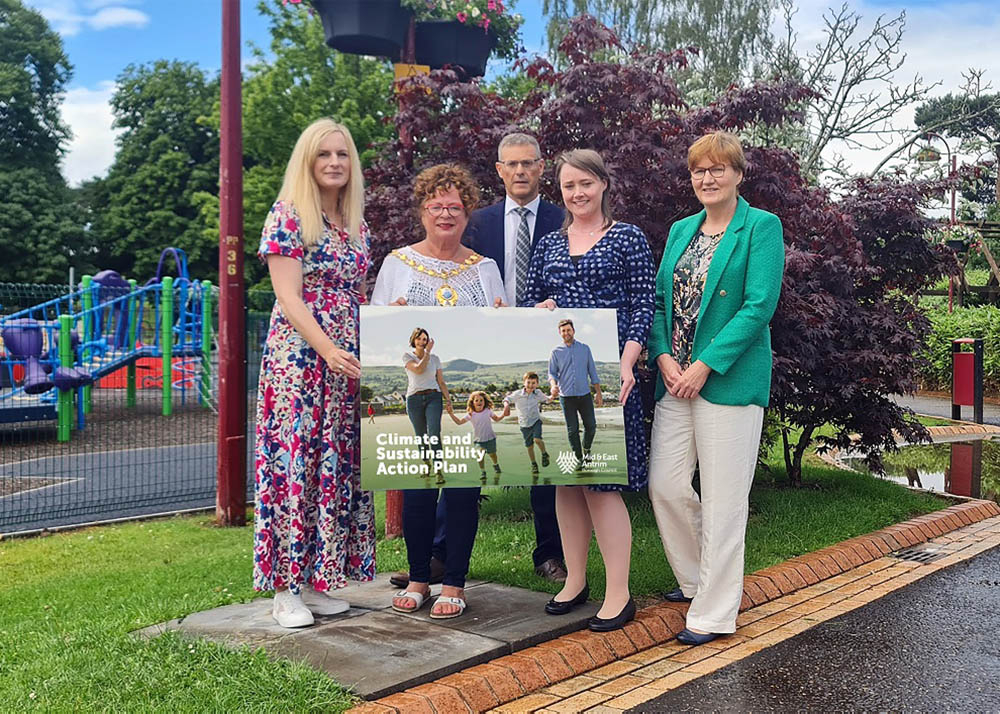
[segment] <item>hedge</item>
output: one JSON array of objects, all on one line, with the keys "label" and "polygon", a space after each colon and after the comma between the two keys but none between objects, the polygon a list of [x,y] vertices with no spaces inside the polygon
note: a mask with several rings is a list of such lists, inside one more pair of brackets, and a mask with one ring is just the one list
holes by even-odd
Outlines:
[{"label": "hedge", "polygon": [[992,306],[957,308],[950,315],[945,309],[931,310],[926,313],[933,327],[927,341],[924,355],[925,361],[920,369],[919,380],[923,389],[948,391],[951,387],[951,341],[957,338],[976,337],[984,339],[984,390],[987,395],[1000,395],[1000,308]]}]

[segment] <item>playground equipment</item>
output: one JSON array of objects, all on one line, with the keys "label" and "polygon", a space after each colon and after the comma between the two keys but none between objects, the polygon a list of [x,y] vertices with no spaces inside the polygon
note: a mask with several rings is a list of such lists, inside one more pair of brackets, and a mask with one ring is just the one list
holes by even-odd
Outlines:
[{"label": "playground equipment", "polygon": [[[170,248],[162,253],[156,276],[141,287],[110,270],[83,279],[79,290],[0,318],[0,334],[5,348],[0,353],[0,386],[0,408],[0,423],[58,419],[58,440],[69,441],[76,402],[76,428],[84,428],[86,415],[92,411],[92,383],[125,369],[126,405],[136,406],[137,361],[154,357],[162,360],[162,415],[172,414],[174,391],[179,390],[183,402],[189,390],[195,390],[199,403],[208,405],[211,390],[212,286],[208,281],[194,282],[188,277],[186,257],[182,250]],[[162,276],[165,256],[173,256],[179,277]]]}]

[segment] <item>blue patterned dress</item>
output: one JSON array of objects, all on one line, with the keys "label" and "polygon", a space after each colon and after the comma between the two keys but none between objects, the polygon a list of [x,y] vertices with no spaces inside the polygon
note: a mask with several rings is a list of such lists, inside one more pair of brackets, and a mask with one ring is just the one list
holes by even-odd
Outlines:
[{"label": "blue patterned dress", "polygon": [[[612,226],[602,238],[574,264],[569,254],[568,237],[564,231],[555,231],[540,238],[532,255],[524,298],[519,305],[532,306],[551,297],[562,308],[617,308],[619,352],[629,339],[645,346],[652,322],[655,305],[655,270],[646,235],[635,225],[619,222]],[[649,446],[638,382],[624,407],[624,414],[629,480],[628,486],[604,485],[589,487],[601,491],[638,490],[646,486]]]}]

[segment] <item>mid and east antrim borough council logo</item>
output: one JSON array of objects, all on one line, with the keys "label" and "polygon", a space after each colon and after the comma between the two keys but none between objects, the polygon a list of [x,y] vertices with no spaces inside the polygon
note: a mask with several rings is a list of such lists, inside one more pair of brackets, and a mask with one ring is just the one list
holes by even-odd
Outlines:
[{"label": "mid and east antrim borough council logo", "polygon": [[573,451],[560,451],[556,459],[556,462],[563,474],[570,474],[575,470],[578,464],[578,459]]}]

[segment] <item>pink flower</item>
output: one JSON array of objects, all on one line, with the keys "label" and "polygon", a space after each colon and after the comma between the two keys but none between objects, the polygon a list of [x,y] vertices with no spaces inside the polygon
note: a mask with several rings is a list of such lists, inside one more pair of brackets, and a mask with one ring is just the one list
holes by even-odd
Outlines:
[{"label": "pink flower", "polygon": [[459,22],[464,23],[465,23],[468,17],[466,13],[464,12],[458,12],[456,16]]}]

